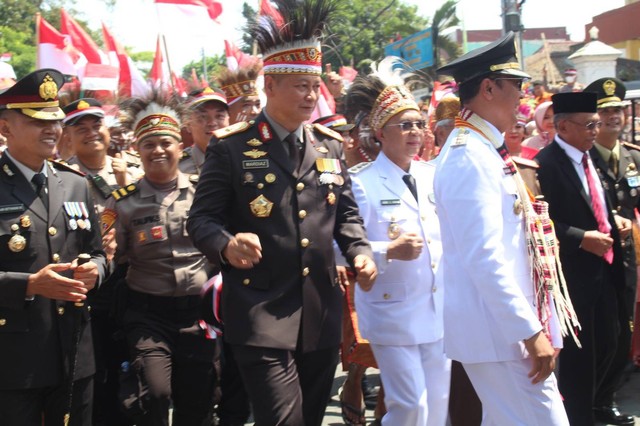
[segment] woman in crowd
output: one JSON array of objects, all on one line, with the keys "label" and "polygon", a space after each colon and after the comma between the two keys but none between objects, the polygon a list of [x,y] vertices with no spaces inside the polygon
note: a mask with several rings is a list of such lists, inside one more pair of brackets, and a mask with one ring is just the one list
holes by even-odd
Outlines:
[{"label": "woman in crowd", "polygon": [[537,134],[527,139],[523,142],[523,146],[529,147],[539,151],[541,149],[545,147],[552,142],[555,136],[555,128],[553,122],[553,111],[552,102],[543,102],[534,110],[534,119],[537,130]]}]

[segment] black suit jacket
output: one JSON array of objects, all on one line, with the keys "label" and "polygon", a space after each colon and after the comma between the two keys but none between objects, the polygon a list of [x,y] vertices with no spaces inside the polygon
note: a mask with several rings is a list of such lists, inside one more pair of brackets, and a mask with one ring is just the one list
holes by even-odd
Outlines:
[{"label": "black suit jacket", "polygon": [[[603,259],[580,248],[584,233],[589,230],[597,230],[598,226],[591,205],[590,197],[585,191],[570,159],[556,141],[555,141],[538,153],[535,159],[539,164],[538,177],[542,193],[549,204],[549,214],[554,223],[560,246],[559,251],[562,265],[572,301],[578,311],[592,306],[595,301],[602,275],[608,270],[606,263]],[[610,200],[605,191],[609,223],[612,227],[611,234],[614,240],[614,259],[611,278],[616,285],[624,286],[624,276],[622,268],[622,255],[619,235],[613,217]]]},{"label": "black suit jacket", "polygon": [[[73,303],[57,301],[38,296],[30,301],[25,300],[28,277],[59,257],[60,263],[71,262],[81,253],[89,253],[99,267],[101,280],[105,273],[105,258],[102,249],[99,227],[95,214],[89,188],[85,178],[65,166],[49,163],[48,180],[49,212],[24,176],[5,154],[0,160],[0,349],[0,389],[20,389],[59,385],[68,373],[74,326],[78,318]],[[78,355],[76,379],[86,377],[94,373],[93,347],[91,339],[91,329],[88,325],[89,317],[86,306],[83,310],[82,332]],[[65,201],[85,202],[90,214],[91,230],[71,229],[68,216],[63,207]],[[18,225],[20,234],[26,239],[26,248],[17,252],[9,250],[9,243],[13,235],[12,225]]]},{"label": "black suit jacket", "polygon": [[[226,341],[230,343],[290,350],[296,349],[300,330],[302,337],[302,350],[311,351],[339,345],[341,337],[342,292],[336,277],[333,243],[334,238],[349,262],[358,254],[373,256],[351,189],[350,180],[344,162],[340,161],[341,171],[334,183],[321,183],[316,159],[341,159],[341,144],[328,135],[330,131],[311,126],[306,127],[303,159],[298,172],[294,170],[282,143],[262,113],[257,119],[209,146],[187,226],[195,245],[213,262],[222,266],[224,283],[222,307]],[[232,236],[240,232],[256,233],[260,239],[263,256],[259,264],[248,270],[235,269],[221,261],[221,253]],[[260,199],[273,205],[267,217],[257,217],[250,208]]]}]

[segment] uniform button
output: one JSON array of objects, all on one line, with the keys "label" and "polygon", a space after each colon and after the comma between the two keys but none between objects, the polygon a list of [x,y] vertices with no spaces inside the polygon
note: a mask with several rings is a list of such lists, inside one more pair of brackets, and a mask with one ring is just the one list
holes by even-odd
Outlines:
[{"label": "uniform button", "polygon": [[430,245],[432,241],[429,237],[427,240],[428,245],[429,243]]},{"label": "uniform button", "polygon": [[300,210],[299,213],[299,217],[300,219],[304,219],[305,218],[307,214],[306,210]]},{"label": "uniform button", "polygon": [[6,321],[7,323],[6,319],[2,318],[0,320],[0,326],[2,326],[6,325]]},{"label": "uniform button", "polygon": [[620,186],[617,182],[614,186],[615,189],[619,189],[619,185]]},{"label": "uniform button", "polygon": [[245,286],[250,284],[250,280],[249,278],[245,278],[242,282],[243,286],[244,284]]},{"label": "uniform button", "polygon": [[432,289],[432,293],[436,293],[437,292],[437,288],[435,285]]},{"label": "uniform button", "polygon": [[91,312],[91,306],[89,306],[91,305],[87,306],[87,311],[90,312]]},{"label": "uniform button", "polygon": [[11,231],[15,232],[19,230],[20,228],[18,224],[12,224],[10,228],[11,230]]},{"label": "uniform button", "polygon": [[426,220],[426,216],[422,215],[421,218],[422,221],[425,221]]},{"label": "uniform button", "polygon": [[435,269],[436,267],[436,263],[432,263],[431,266],[432,269]]},{"label": "uniform button", "polygon": [[54,227],[52,226],[48,228],[48,232],[50,236],[55,236],[57,233],[57,229]]},{"label": "uniform button", "polygon": [[310,271],[308,267],[304,267],[302,271],[302,275],[306,277],[308,274],[309,276]]},{"label": "uniform button", "polygon": [[57,312],[60,316],[64,315],[65,311],[65,308],[61,306],[57,308]]},{"label": "uniform button", "polygon": [[258,183],[257,186],[258,189],[262,189],[264,188],[264,184],[262,183]]},{"label": "uniform button", "polygon": [[310,242],[309,239],[305,238],[304,237],[301,241],[301,245],[304,249],[305,248],[309,245]]},{"label": "uniform button", "polygon": [[52,258],[53,262],[57,263],[60,262],[60,255],[58,253],[54,253],[52,256]]},{"label": "uniform button", "polygon": [[391,295],[388,293],[384,293],[383,295],[383,299],[387,300],[391,298]]},{"label": "uniform button", "polygon": [[301,191],[305,188],[305,187],[304,183],[300,182],[298,182],[296,186],[296,190],[300,192]]}]

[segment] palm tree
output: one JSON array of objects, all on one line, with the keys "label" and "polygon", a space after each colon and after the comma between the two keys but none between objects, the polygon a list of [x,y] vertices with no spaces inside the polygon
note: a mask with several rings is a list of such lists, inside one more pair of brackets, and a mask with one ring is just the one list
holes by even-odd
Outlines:
[{"label": "palm tree", "polygon": [[434,63],[433,68],[435,71],[439,66],[441,52],[446,52],[451,59],[459,56],[460,52],[459,46],[448,38],[439,36],[447,29],[459,25],[460,21],[456,14],[456,10],[457,0],[447,0],[435,13],[432,20],[432,39]]}]

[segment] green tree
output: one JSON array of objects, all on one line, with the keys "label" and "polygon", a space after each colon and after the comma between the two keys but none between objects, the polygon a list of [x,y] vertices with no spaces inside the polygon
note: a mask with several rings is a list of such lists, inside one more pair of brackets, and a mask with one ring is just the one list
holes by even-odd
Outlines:
[{"label": "green tree", "polygon": [[34,66],[35,61],[36,49],[34,45],[34,40],[33,36],[27,32],[23,32],[7,26],[0,26],[0,54],[5,52],[13,54],[10,63],[14,69],[18,78],[22,77],[32,71]]},{"label": "green tree", "polygon": [[435,13],[432,22],[432,32],[433,54],[434,61],[433,70],[437,69],[440,65],[442,52],[445,52],[450,59],[460,56],[460,49],[457,43],[448,38],[440,36],[444,31],[452,27],[459,25],[460,21],[456,14],[456,10],[457,0],[447,0]]},{"label": "green tree", "polygon": [[[221,67],[226,66],[226,58],[224,54],[219,54],[212,57],[206,57],[205,59],[207,75],[206,78],[209,86],[218,86],[215,76],[219,73]],[[202,59],[198,60],[194,60],[183,67],[181,76],[191,83],[192,69],[196,70],[197,75],[201,78],[204,70]]]}]

